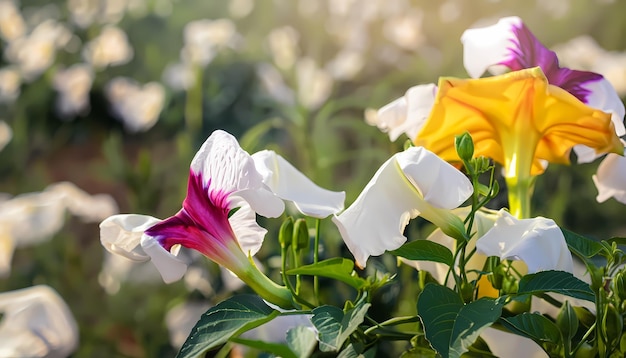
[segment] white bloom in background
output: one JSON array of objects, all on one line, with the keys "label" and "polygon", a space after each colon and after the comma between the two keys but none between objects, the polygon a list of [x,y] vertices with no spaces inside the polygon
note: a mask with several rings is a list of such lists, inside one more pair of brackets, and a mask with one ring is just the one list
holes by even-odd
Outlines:
[{"label": "white bloom in background", "polygon": [[384,28],[384,33],[387,38],[401,48],[409,50],[416,50],[424,43],[425,39],[422,28],[423,19],[424,15],[422,11],[415,9],[411,9],[405,13],[396,17],[389,18],[385,21]]},{"label": "white bloom in background", "polygon": [[269,48],[273,61],[280,70],[288,70],[293,67],[299,55],[300,50],[298,45],[299,37],[299,33],[292,27],[286,26],[271,30],[267,37],[267,40]]},{"label": "white bloom in background", "polygon": [[405,95],[380,108],[375,115],[370,113],[365,119],[369,125],[377,126],[383,132],[388,133],[391,141],[394,141],[403,133],[407,135],[410,140],[415,139],[419,131],[429,116],[437,93],[437,86],[432,84],[414,86],[408,89]]},{"label": "white bloom in background", "polygon": [[386,251],[396,249],[403,245],[407,239],[402,232],[411,219],[420,216],[438,226],[446,233],[464,232],[463,222],[450,210],[456,208],[472,195],[473,189],[467,177],[454,167],[423,147],[412,147],[404,151],[396,154],[381,166],[353,204],[333,219],[339,230],[344,241],[354,256],[358,266],[365,267],[368,256],[381,255]]},{"label": "white bloom in background", "polygon": [[156,82],[150,82],[142,86],[130,78],[122,77],[116,77],[107,84],[105,90],[107,97],[112,105],[112,109],[116,116],[123,122],[124,126],[129,132],[134,133],[148,130],[156,124],[164,104],[165,96],[165,91],[162,85]]},{"label": "white bloom in background", "polygon": [[262,86],[269,95],[272,98],[277,102],[289,106],[293,106],[295,103],[295,93],[290,87],[286,85],[280,72],[272,65],[268,63],[261,63],[256,66],[256,72]]},{"label": "white bloom in background", "polygon": [[96,222],[118,212],[117,205],[110,195],[102,194],[91,196],[78,188],[73,184],[66,181],[48,186],[44,191],[22,194],[12,198],[0,201],[0,243],[0,249],[5,250],[0,255],[8,259],[3,261],[4,265],[0,266],[0,277],[10,274],[10,260],[13,254],[13,249],[26,246],[31,246],[49,239],[62,228],[65,222],[66,210],[86,222]]},{"label": "white bloom in background", "polygon": [[[598,167],[597,172],[592,178],[598,192],[596,200],[601,203],[612,197],[621,203],[626,204],[626,157],[611,153],[610,152],[602,161]],[[622,141],[626,147],[626,142]]]},{"label": "white bloom in background", "polygon": [[202,66],[208,65],[222,48],[235,48],[240,38],[236,30],[235,24],[229,19],[220,19],[214,20],[205,19],[189,22],[184,29],[184,46],[181,52],[181,59],[185,62]]},{"label": "white bloom in background", "polygon": [[25,22],[21,14],[14,1],[10,0],[0,0],[0,35],[6,42],[10,42],[23,36],[26,32],[26,27]]},{"label": "white bloom in background", "polygon": [[332,76],[326,71],[318,66],[316,62],[311,58],[307,57],[303,57],[298,60],[296,64],[296,72],[298,99],[299,103],[311,110],[319,108],[330,96],[334,82]]},{"label": "white bloom in background", "polygon": [[90,107],[89,100],[89,95],[94,77],[93,71],[89,65],[85,64],[76,64],[68,68],[58,71],[55,75],[53,81],[54,88],[59,92],[56,101],[56,106],[57,110],[61,116],[70,119],[78,115],[82,115],[88,112]]},{"label": "white bloom in background", "polygon": [[558,270],[573,273],[573,259],[561,230],[553,220],[542,217],[537,217],[529,219],[517,219],[505,210],[501,208],[493,228],[477,240],[476,244],[477,252],[490,256],[498,256],[502,260],[522,260],[528,268],[528,274],[546,270]]},{"label": "white bloom in background", "polygon": [[9,143],[12,138],[12,131],[8,124],[4,121],[0,120],[0,151]]},{"label": "white bloom in background", "polygon": [[7,102],[12,102],[17,99],[20,93],[20,88],[22,80],[19,70],[16,66],[8,66],[0,69],[0,103]]},{"label": "white bloom in background", "polygon": [[516,334],[489,327],[481,332],[480,337],[485,340],[494,356],[498,357],[515,358],[548,358],[548,356],[542,348],[530,339]]},{"label": "white bloom in background", "polygon": [[48,286],[40,285],[18,290],[0,293],[0,311],[3,315],[0,325],[0,357],[53,357],[62,358],[70,355],[78,348],[79,337],[77,324],[68,306],[55,290]]},{"label": "white bloom in background", "polygon": [[361,71],[365,64],[365,56],[359,51],[344,49],[337,54],[326,66],[327,71],[337,80],[348,80],[352,79]]},{"label": "white bloom in background", "polygon": [[172,308],[166,313],[165,321],[169,334],[170,345],[178,349],[183,345],[191,331],[199,319],[199,317],[212,307],[209,303],[197,301],[188,301],[177,305]]},{"label": "white bloom in background", "polygon": [[83,59],[90,64],[96,69],[102,69],[109,66],[115,66],[127,63],[132,59],[134,52],[128,40],[126,33],[118,27],[112,26],[108,26],[103,28],[101,32],[98,36],[87,43],[83,49]]},{"label": "white bloom in background", "polygon": [[195,83],[194,71],[193,71],[192,67],[187,64],[179,62],[180,63],[170,64],[163,70],[162,79],[164,83],[168,85],[171,89],[176,90],[187,90],[191,88]]},{"label": "white bloom in background", "polygon": [[156,267],[148,262],[138,262],[129,260],[121,256],[112,254],[105,250],[102,268],[98,276],[98,282],[103,289],[110,295],[114,295],[120,290],[122,283],[126,282],[137,283],[144,285],[162,284],[162,279]]},{"label": "white bloom in background", "polygon": [[254,7],[254,0],[230,0],[228,9],[231,17],[236,18],[243,18],[249,15],[253,11]]},{"label": "white bloom in background", "polygon": [[8,61],[18,66],[21,74],[23,78],[29,81],[34,79],[50,67],[54,61],[57,49],[62,48],[68,44],[72,38],[72,34],[69,29],[62,24],[53,20],[45,20],[36,26],[31,33],[26,36],[18,38],[10,43],[6,50],[5,55]]}]

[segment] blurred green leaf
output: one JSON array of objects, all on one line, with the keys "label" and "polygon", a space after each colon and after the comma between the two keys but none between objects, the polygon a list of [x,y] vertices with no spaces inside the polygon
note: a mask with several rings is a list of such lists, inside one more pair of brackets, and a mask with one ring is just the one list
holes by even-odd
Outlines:
[{"label": "blurred green leaf", "polygon": [[[295,354],[288,346],[281,344],[275,343],[271,343],[259,340],[254,340],[239,338],[231,338],[230,341],[247,346],[253,348],[257,349],[263,352],[271,353],[279,357],[288,358],[294,358],[307,357],[301,355]],[[315,337],[312,338],[315,339]]]}]

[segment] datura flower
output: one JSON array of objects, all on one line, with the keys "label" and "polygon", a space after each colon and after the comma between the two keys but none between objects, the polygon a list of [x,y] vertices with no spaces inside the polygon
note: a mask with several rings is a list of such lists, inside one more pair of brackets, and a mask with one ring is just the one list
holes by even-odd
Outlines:
[{"label": "datura flower", "polygon": [[436,225],[449,235],[459,239],[464,237],[464,226],[460,218],[450,211],[463,203],[473,193],[473,188],[466,176],[431,152],[421,147],[412,147],[394,155],[381,166],[352,205],[339,215],[333,218],[347,246],[354,256],[358,266],[364,267],[369,256],[382,254],[387,250],[398,249],[407,239],[402,233],[410,219],[420,216]]},{"label": "datura flower", "polygon": [[[464,32],[461,38],[464,48],[464,65],[469,75],[474,78],[478,78],[486,71],[497,72],[502,66],[514,71],[535,67],[540,67],[551,85],[557,86],[565,90],[582,102],[594,108],[610,113],[617,136],[623,136],[626,132],[623,121],[625,113],[624,105],[612,85],[600,74],[560,67],[556,53],[546,48],[530,31],[519,17],[507,17],[499,20],[497,24],[481,28],[469,29]],[[590,147],[574,146],[578,162],[590,162],[598,157]]]},{"label": "datura flower", "polygon": [[603,202],[612,197],[621,203],[626,204],[626,158],[612,153],[609,153],[602,161],[597,170],[597,173],[592,178],[598,192],[596,199],[599,202]]},{"label": "datura flower", "polygon": [[3,315],[0,324],[0,357],[68,357],[75,351],[78,346],[79,337],[77,324],[68,306],[55,290],[48,286],[40,285],[18,290],[0,293],[0,311]]},{"label": "datura flower", "polygon": [[562,232],[553,220],[542,217],[537,217],[529,219],[517,219],[502,208],[492,229],[476,241],[477,252],[490,256],[497,256],[504,260],[522,260],[528,268],[528,273],[534,273],[547,270],[558,270],[573,273],[573,260]]},{"label": "datura flower", "polygon": [[285,287],[279,286],[260,272],[250,257],[260,249],[266,231],[256,223],[256,213],[266,217],[277,217],[285,210],[282,199],[293,201],[303,214],[318,217],[324,217],[343,210],[344,192],[329,192],[317,186],[279,156],[272,152],[262,152],[252,157],[241,148],[233,136],[223,131],[215,131],[206,141],[192,160],[188,183],[188,191],[181,210],[175,215],[163,221],[145,215],[119,215],[110,217],[101,223],[101,242],[109,251],[137,260],[151,260],[159,270],[165,282],[174,282],[184,275],[187,263],[177,255],[180,247],[196,250],[223,267],[231,271],[266,300],[283,307],[291,307],[291,294]]}]

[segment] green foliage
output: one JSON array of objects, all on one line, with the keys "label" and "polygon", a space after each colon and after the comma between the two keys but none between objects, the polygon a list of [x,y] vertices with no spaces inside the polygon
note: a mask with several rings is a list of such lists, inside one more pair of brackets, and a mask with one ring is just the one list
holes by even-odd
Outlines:
[{"label": "green foliage", "polygon": [[571,273],[560,271],[543,271],[526,275],[520,280],[517,295],[530,294],[539,294],[551,292],[558,293],[568,296],[594,302],[595,298],[594,293],[588,284],[575,277]]},{"label": "green foliage", "polygon": [[427,240],[417,240],[405,244],[399,248],[390,252],[392,254],[410,260],[420,260],[437,262],[452,266],[454,262],[452,252],[444,246],[435,242]]},{"label": "green foliage", "polygon": [[363,321],[368,309],[372,305],[361,300],[356,306],[345,311],[333,306],[321,306],[314,309],[311,321],[318,331],[319,346],[322,352],[338,352],[349,337],[359,326]]},{"label": "green foliage", "polygon": [[354,262],[348,259],[342,258],[332,258],[313,264],[303,266],[287,271],[287,274],[292,275],[312,275],[332,278],[345,283],[357,289],[363,288],[366,284],[366,280],[357,276],[354,270]]}]

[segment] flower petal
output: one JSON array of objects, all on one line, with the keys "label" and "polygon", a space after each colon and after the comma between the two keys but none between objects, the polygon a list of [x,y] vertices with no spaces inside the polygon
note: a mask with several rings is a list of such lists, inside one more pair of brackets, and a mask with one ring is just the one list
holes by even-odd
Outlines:
[{"label": "flower petal", "polygon": [[148,235],[143,235],[141,239],[141,247],[145,253],[149,256],[161,275],[165,283],[171,283],[179,280],[183,277],[187,270],[188,263],[182,260],[167,250],[154,238]]},{"label": "flower petal", "polygon": [[596,199],[600,203],[605,201],[612,197],[621,203],[626,204],[626,157],[610,153],[603,160],[599,166],[596,174],[592,178],[598,192]]},{"label": "flower petal", "polygon": [[336,192],[327,190],[318,186],[288,162],[281,156],[270,150],[264,150],[251,155],[254,161],[257,169],[263,177],[263,181],[276,195],[284,200],[292,201],[300,212],[305,215],[318,218],[324,218],[330,215],[337,213],[344,209],[345,192]]},{"label": "flower petal", "polygon": [[369,256],[382,254],[387,250],[398,249],[406,240],[403,231],[411,218],[415,218],[420,212],[437,208],[452,208],[465,194],[469,185],[469,196],[472,191],[468,179],[450,165],[444,162],[432,153],[421,147],[413,147],[393,156],[381,166],[353,204],[341,214],[333,218],[346,244],[355,257],[358,266],[364,267]]},{"label": "flower petal", "polygon": [[0,310],[3,314],[0,330],[0,356],[5,357],[68,357],[77,349],[79,338],[77,324],[70,310],[58,293],[48,286],[40,285],[14,291],[0,293]]},{"label": "flower petal", "polygon": [[437,90],[436,84],[427,84],[425,85],[420,85],[409,88],[404,96],[397,99],[379,109],[375,118],[371,125],[376,125],[382,132],[388,132],[391,141],[395,141],[401,134],[405,133],[411,139],[415,138],[417,134],[428,117],[433,105]]},{"label": "flower petal", "polygon": [[573,260],[562,232],[553,220],[541,217],[519,220],[504,210],[501,210],[493,228],[476,241],[477,251],[489,256],[499,256],[502,260],[507,259],[520,260],[525,262],[528,268],[528,274],[546,270],[556,270],[573,272]]},{"label": "flower petal", "polygon": [[228,218],[232,229],[242,250],[246,255],[253,256],[258,252],[262,245],[267,230],[258,225],[255,213],[248,204],[242,203],[238,210]]},{"label": "flower petal", "polygon": [[139,261],[145,261],[149,260],[149,256],[144,252],[140,246],[140,242],[145,230],[162,221],[161,220],[150,216],[133,214],[121,214],[114,215],[104,220],[100,225],[100,239],[102,244],[109,252],[120,255],[132,260]]},{"label": "flower petal", "polygon": [[216,130],[207,139],[196,154],[191,163],[191,173],[202,178],[204,188],[209,187],[209,181],[213,191],[219,191],[227,194],[237,195],[246,199],[254,211],[264,216],[274,217],[280,215],[284,209],[284,205],[281,200],[273,195],[262,182],[262,177],[257,171],[254,162],[249,154],[240,147],[236,139],[230,134],[224,131]]}]

